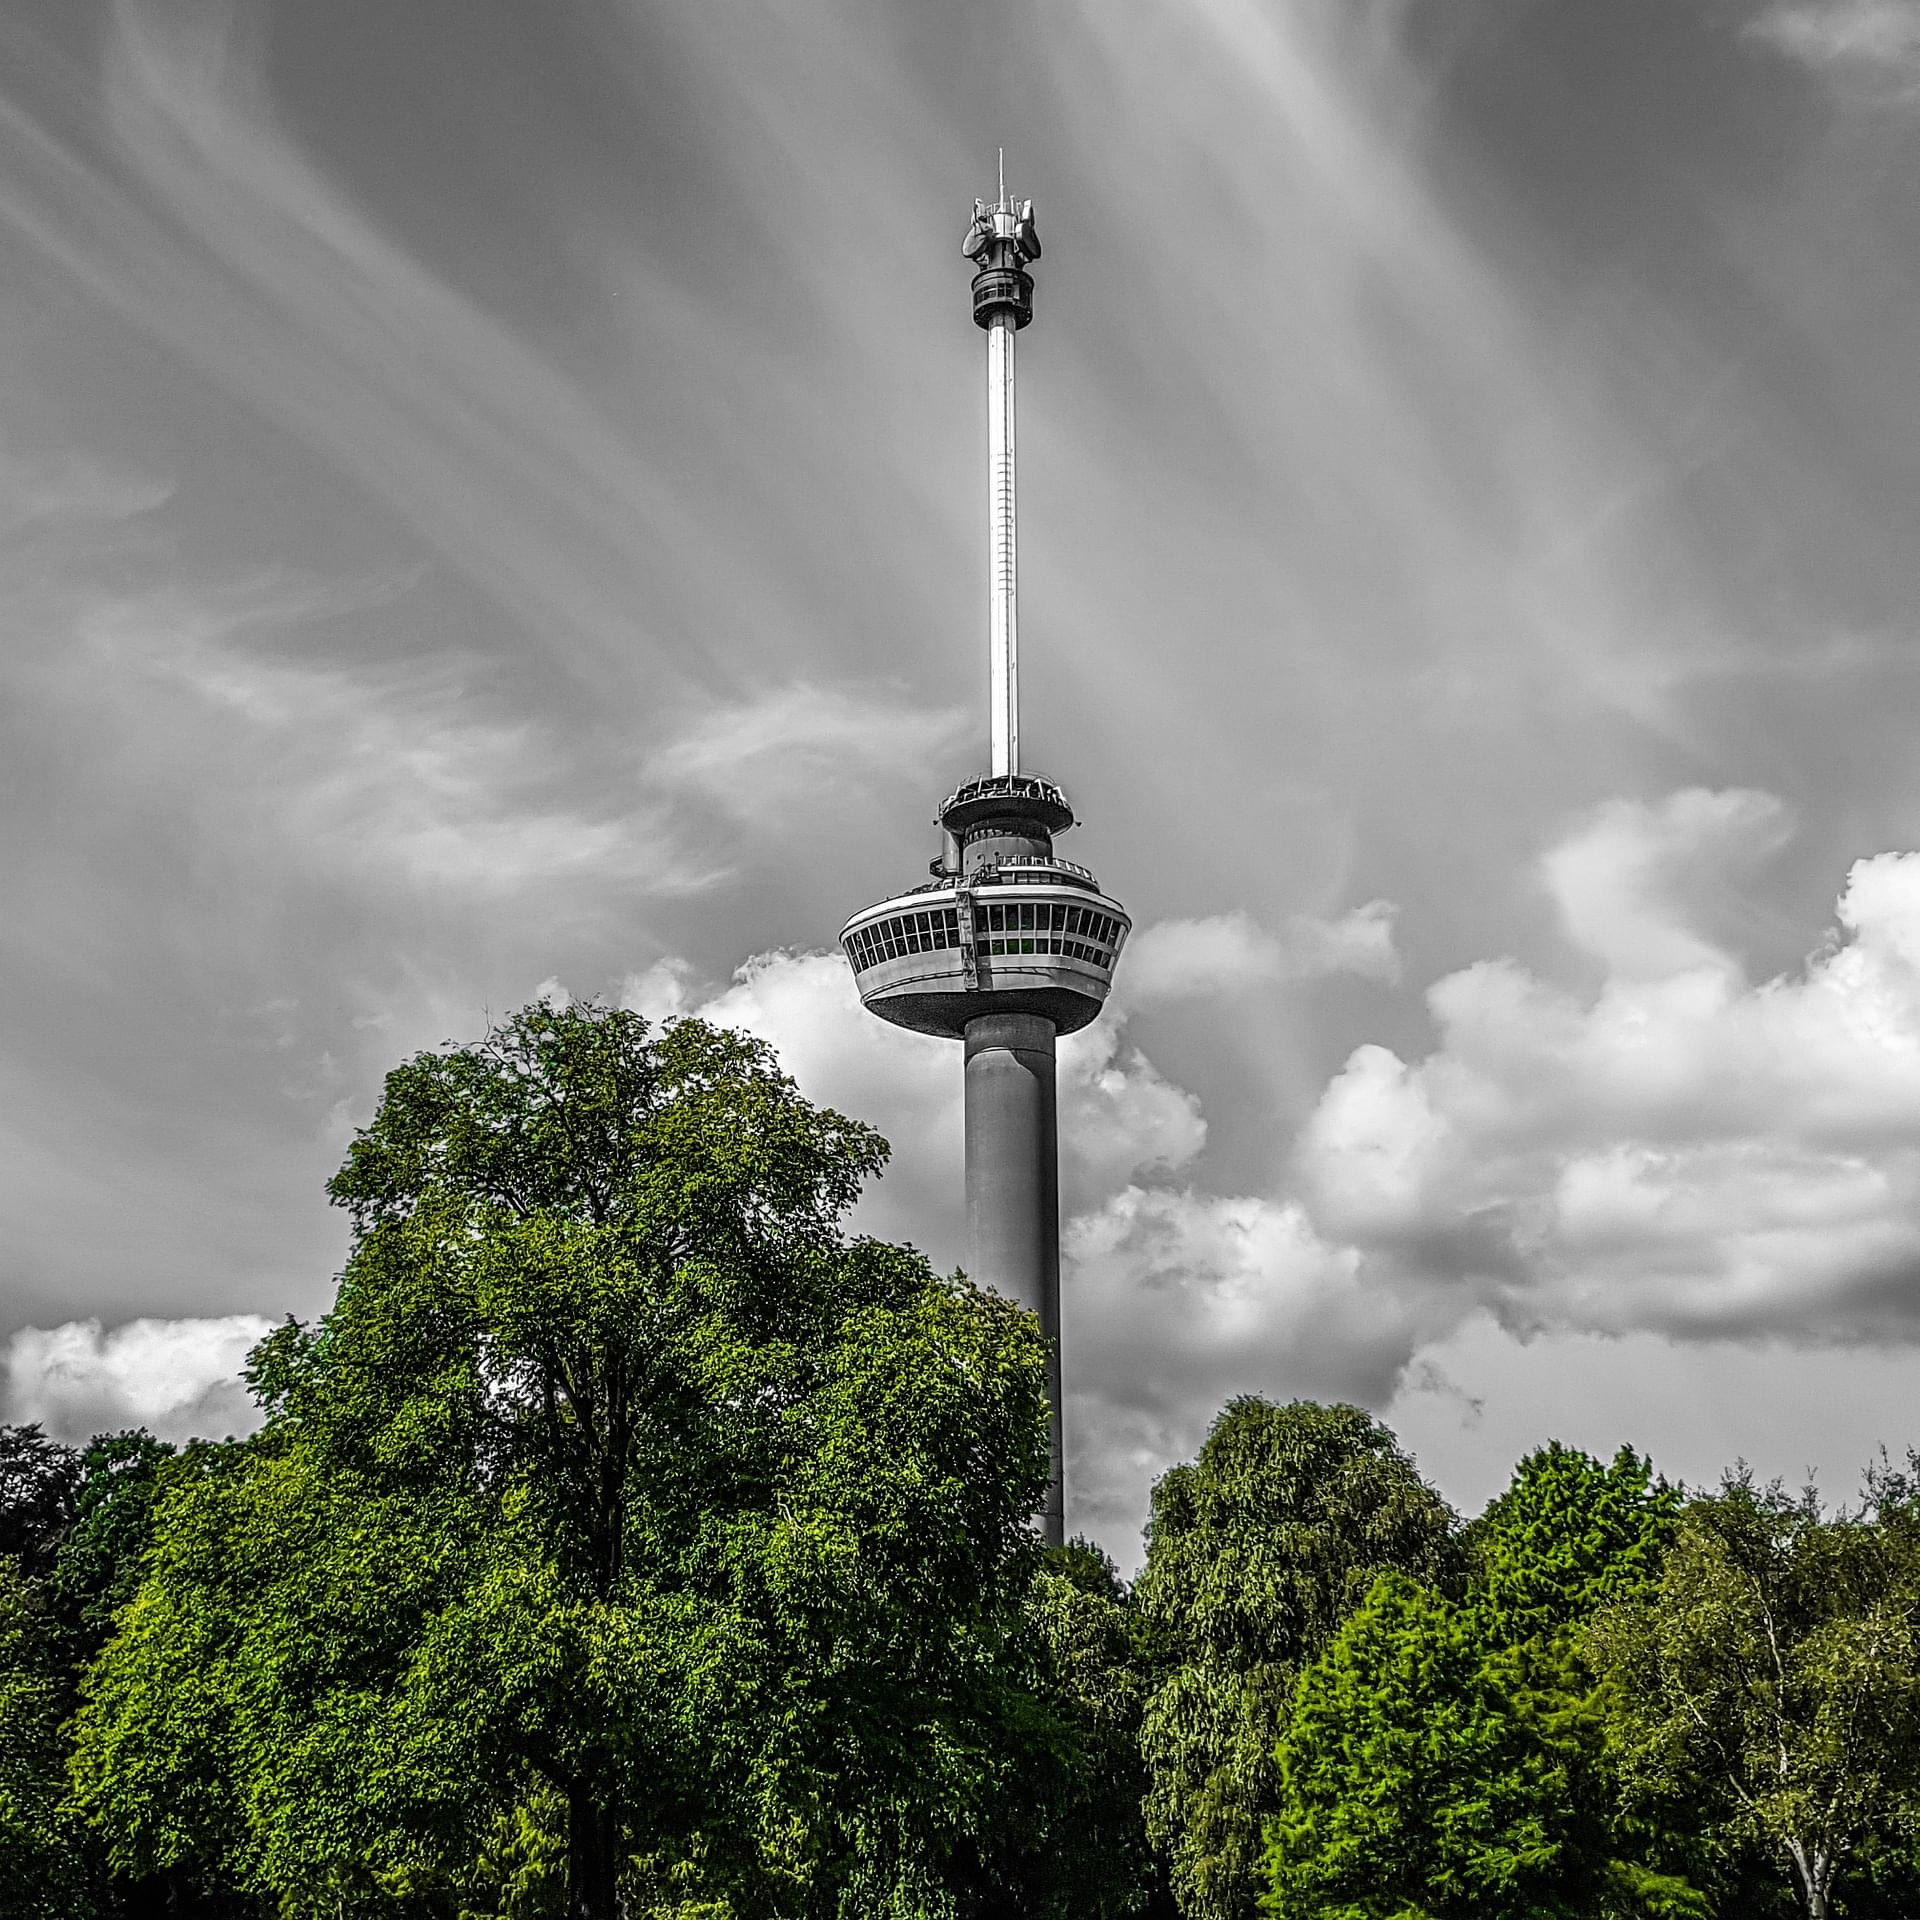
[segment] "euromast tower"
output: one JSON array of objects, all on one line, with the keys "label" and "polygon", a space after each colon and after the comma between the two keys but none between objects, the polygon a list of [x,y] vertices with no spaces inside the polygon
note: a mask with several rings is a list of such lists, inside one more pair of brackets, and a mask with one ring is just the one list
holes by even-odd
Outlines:
[{"label": "euromast tower", "polygon": [[1057,783],[1020,768],[1016,526],[1015,339],[1034,314],[1030,264],[1041,255],[1030,201],[1010,201],[1003,186],[996,204],[978,201],[963,252],[974,262],[973,314],[987,347],[991,771],[961,785],[938,809],[943,846],[924,884],[854,914],[840,936],[865,1007],[894,1024],[959,1040],[964,1046],[965,1164],[970,1276],[1037,1314],[1049,1345],[1051,1469],[1042,1523],[1048,1545],[1064,1538],[1055,1040],[1094,1021],[1105,1001],[1131,919],[1087,869],[1055,855],[1054,840],[1074,825],[1073,809]]}]

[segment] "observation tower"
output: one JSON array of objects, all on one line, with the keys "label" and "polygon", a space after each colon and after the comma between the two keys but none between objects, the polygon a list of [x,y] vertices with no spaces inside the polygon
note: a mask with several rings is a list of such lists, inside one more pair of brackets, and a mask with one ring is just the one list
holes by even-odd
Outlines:
[{"label": "observation tower", "polygon": [[931,880],[854,914],[840,935],[865,1007],[893,1024],[961,1041],[964,1049],[965,1166],[970,1276],[1038,1315],[1048,1343],[1052,1465],[1042,1522],[1048,1545],[1064,1541],[1056,1079],[1056,1037],[1088,1025],[1100,1014],[1131,919],[1086,868],[1056,856],[1053,842],[1076,822],[1061,786],[1020,766],[1015,453],[1015,338],[1034,316],[1030,264],[1041,256],[1031,202],[1008,199],[1003,179],[997,203],[977,202],[963,253],[974,263],[973,318],[986,335],[988,436],[988,655],[991,720],[991,771],[966,781],[939,806],[942,852],[930,864]]}]

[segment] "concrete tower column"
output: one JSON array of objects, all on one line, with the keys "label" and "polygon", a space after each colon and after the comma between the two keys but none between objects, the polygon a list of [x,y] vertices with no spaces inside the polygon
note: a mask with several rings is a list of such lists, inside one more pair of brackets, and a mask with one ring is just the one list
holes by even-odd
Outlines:
[{"label": "concrete tower column", "polygon": [[1042,1517],[1043,1540],[1050,1546],[1064,1541],[1064,1458],[1061,1391],[1058,1179],[1055,1023],[1041,1015],[1000,1011],[971,1019],[964,1027],[965,1166],[971,1278],[1037,1315],[1048,1346],[1048,1394],[1051,1410],[1049,1482]]}]

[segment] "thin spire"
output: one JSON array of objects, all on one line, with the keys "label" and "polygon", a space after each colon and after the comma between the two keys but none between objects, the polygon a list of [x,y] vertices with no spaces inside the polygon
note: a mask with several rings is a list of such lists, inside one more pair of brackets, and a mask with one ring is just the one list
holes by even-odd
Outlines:
[{"label": "thin spire", "polygon": [[1004,172],[1004,146],[999,148],[999,193],[998,206],[1004,210],[1007,205]]}]

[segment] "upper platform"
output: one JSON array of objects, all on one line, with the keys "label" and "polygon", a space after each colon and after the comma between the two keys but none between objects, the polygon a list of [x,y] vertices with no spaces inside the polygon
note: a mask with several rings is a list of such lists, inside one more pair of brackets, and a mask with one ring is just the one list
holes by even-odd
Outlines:
[{"label": "upper platform", "polygon": [[1069,830],[1076,818],[1064,792],[1055,782],[1037,774],[1001,773],[979,776],[964,783],[942,803],[937,821],[944,830],[964,837],[969,830],[990,822],[1026,821],[1048,837]]}]

